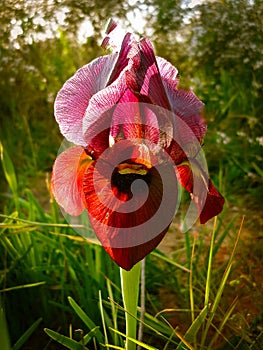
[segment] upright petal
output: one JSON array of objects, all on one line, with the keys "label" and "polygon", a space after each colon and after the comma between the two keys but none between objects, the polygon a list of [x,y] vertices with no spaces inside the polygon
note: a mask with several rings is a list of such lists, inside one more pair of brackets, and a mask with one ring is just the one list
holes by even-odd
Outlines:
[{"label": "upright petal", "polygon": [[136,91],[149,97],[153,103],[165,108],[170,109],[169,101],[166,95],[165,90],[163,86],[161,77],[156,60],[152,45],[148,39],[144,38],[138,43],[134,44],[130,52],[130,58],[133,63],[132,67],[127,73],[127,84],[130,89]]},{"label": "upright petal", "polygon": [[160,73],[162,80],[162,81],[166,81],[172,89],[176,89],[179,81],[179,78],[177,78],[178,70],[169,62],[163,58],[157,56],[156,59],[157,63]]},{"label": "upright petal", "polygon": [[57,202],[68,214],[73,215],[80,215],[85,208],[84,204],[85,200],[82,188],[82,181],[85,169],[90,165],[91,161],[92,162],[91,158],[87,156],[82,147],[78,146],[68,149],[59,155],[54,163],[51,182],[51,189],[54,196]]},{"label": "upright petal", "polygon": [[68,140],[78,145],[86,146],[82,131],[82,122],[91,97],[106,86],[114,68],[119,55],[116,53],[107,56],[99,57],[77,71],[74,76],[69,79],[62,87],[57,96],[55,103],[55,116],[60,128],[61,132],[66,138]]},{"label": "upright petal", "polygon": [[159,128],[159,124],[157,118],[158,114],[155,113],[156,108],[152,105],[148,103],[144,103],[145,99],[142,95],[133,93],[129,88],[124,93],[116,107],[113,113],[111,124],[111,135],[115,140],[122,133],[124,138],[129,139],[145,139],[149,141],[157,144],[158,142],[160,133]]},{"label": "upright petal", "polygon": [[[85,144],[89,145],[93,148],[95,139],[98,147],[100,142],[104,144],[109,141],[109,132],[112,122],[112,118],[114,110],[117,104],[125,92],[127,88],[125,82],[125,78],[122,73],[113,83],[97,93],[91,99],[83,120],[82,131]],[[104,130],[108,130],[108,137],[103,140],[102,139],[98,139],[98,135],[103,135]]]},{"label": "upright petal", "polygon": [[[204,137],[207,128],[205,122],[201,116],[201,112],[203,108],[203,104],[196,96],[192,91],[186,91],[174,89],[169,82],[164,81],[164,85],[174,114],[175,122],[175,130],[178,136],[180,135],[181,139],[184,144],[194,141],[195,138],[199,141]],[[180,131],[176,125],[179,118],[188,126],[189,130],[188,132],[186,127],[185,130]],[[180,125],[184,125],[181,122]]]}]

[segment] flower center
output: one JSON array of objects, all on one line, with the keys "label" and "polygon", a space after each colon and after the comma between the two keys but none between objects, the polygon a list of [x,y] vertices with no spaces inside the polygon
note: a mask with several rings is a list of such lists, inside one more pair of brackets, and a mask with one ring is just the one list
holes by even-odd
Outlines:
[{"label": "flower center", "polygon": [[150,184],[151,180],[151,176],[150,172],[146,169],[144,165],[131,163],[120,163],[114,170],[111,180],[112,187],[117,189],[119,193],[120,192],[126,194],[131,195],[131,186],[134,181],[140,179],[144,180],[148,185]]}]

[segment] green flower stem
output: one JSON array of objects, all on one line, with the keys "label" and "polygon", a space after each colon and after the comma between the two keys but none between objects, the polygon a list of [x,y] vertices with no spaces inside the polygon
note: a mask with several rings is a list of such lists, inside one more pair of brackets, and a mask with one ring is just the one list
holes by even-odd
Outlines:
[{"label": "green flower stem", "polygon": [[[124,306],[126,313],[125,312],[126,324],[126,336],[136,340],[137,332],[137,311],[139,292],[140,280],[141,266],[141,262],[138,262],[129,272],[121,268],[120,270],[121,274],[121,278],[122,292]],[[126,350],[136,350],[136,344],[128,339],[126,339]]]}]

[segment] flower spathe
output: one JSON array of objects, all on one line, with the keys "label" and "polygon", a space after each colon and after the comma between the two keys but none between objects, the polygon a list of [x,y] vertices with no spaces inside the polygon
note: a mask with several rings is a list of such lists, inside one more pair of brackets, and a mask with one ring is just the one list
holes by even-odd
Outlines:
[{"label": "flower spathe", "polygon": [[148,39],[144,38],[138,41],[129,33],[124,35],[120,48],[115,42],[115,33],[118,28],[115,22],[111,20],[102,46],[114,48],[113,53],[98,58],[78,70],[75,75],[66,82],[58,94],[55,103],[55,117],[65,138],[76,145],[60,154],[55,161],[52,177],[52,191],[59,205],[69,214],[78,215],[87,209],[91,225],[104,248],[117,264],[127,270],[151,252],[160,242],[168,229],[178,205],[178,182],[189,191],[198,210],[199,222],[203,223],[221,212],[225,200],[212,184],[202,160],[201,142],[206,132],[206,126],[200,114],[203,105],[193,92],[178,89],[177,69],[164,59],[155,56],[152,45]]}]

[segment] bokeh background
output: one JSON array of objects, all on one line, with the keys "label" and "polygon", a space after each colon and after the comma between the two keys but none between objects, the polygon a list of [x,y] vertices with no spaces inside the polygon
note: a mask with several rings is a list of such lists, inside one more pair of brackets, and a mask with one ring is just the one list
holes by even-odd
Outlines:
[{"label": "bokeh background", "polygon": [[[96,309],[92,304],[98,288],[107,290],[101,266],[96,265],[98,260],[87,260],[86,252],[83,256],[83,265],[94,264],[92,278],[86,283],[74,270],[84,274],[86,270],[64,252],[71,245],[56,237],[54,244],[49,240],[57,229],[45,231],[37,225],[26,226],[7,217],[13,216],[27,220],[52,223],[62,222],[58,210],[50,197],[49,184],[52,166],[63,138],[54,119],[53,108],[55,96],[63,84],[76,70],[96,57],[105,53],[100,46],[107,20],[113,17],[125,28],[134,32],[140,36],[147,35],[153,42],[156,54],[165,58],[178,68],[181,88],[192,89],[205,104],[204,117],[208,125],[208,132],[203,144],[211,177],[226,199],[225,209],[220,223],[222,232],[216,269],[220,267],[230,254],[233,240],[242,216],[245,216],[240,242],[237,268],[227,294],[231,297],[241,293],[241,301],[233,328],[246,329],[244,337],[237,336],[248,345],[239,349],[259,349],[258,335],[262,335],[262,251],[263,141],[263,0],[148,0],[144,1],[82,0],[1,0],[0,14],[0,142],[13,166],[0,167],[0,212],[3,216],[0,238],[0,290],[9,328],[11,343],[15,342],[38,317],[44,319],[44,324],[57,329],[65,329],[69,319],[67,307],[62,308],[67,296],[73,294],[83,306],[88,297],[88,292],[79,291],[87,283],[96,282],[89,306],[91,317],[99,324]],[[184,278],[174,277],[171,290],[164,287],[166,279],[162,275],[163,269],[176,276],[171,263],[168,267],[156,262],[153,257],[148,270],[147,283],[153,301],[149,302],[155,311],[166,308],[177,289],[176,300],[184,301]],[[192,237],[187,241],[178,233],[177,240],[169,235],[163,244],[162,253],[187,265],[187,255],[173,254],[182,244],[189,254]],[[23,349],[48,349],[53,347],[40,329],[37,333],[37,341],[33,336],[25,342]],[[88,253],[99,258],[113,280],[119,283],[118,273],[98,246]],[[14,287],[44,281],[46,287],[18,290]],[[36,234],[36,243],[30,237],[25,242],[24,237],[35,231],[48,238],[45,242]],[[65,313],[61,326],[53,317],[62,309]],[[176,219],[170,231],[179,232],[180,224]],[[210,224],[202,234],[204,248]],[[31,250],[42,241],[41,253]],[[200,264],[203,252],[200,247],[198,254]],[[77,238],[72,246],[79,252],[83,247],[75,247]],[[176,323],[186,321],[174,316]],[[232,325],[226,339],[231,339]],[[10,185],[14,176],[15,186]],[[224,304],[231,303],[227,298]],[[62,270],[65,275],[61,281]]]}]

